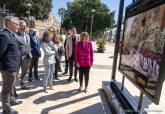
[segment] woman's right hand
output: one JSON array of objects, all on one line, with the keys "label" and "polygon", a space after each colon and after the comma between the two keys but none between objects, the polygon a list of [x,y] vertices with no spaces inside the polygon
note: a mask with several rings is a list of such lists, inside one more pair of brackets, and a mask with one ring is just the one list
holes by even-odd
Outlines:
[{"label": "woman's right hand", "polygon": [[79,69],[80,66],[78,62],[76,65]]}]

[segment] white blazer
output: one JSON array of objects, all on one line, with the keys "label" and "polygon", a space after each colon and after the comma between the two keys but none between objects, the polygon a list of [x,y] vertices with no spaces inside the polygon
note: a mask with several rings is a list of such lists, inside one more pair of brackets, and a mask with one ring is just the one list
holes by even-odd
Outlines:
[{"label": "white blazer", "polygon": [[41,43],[41,47],[44,53],[44,55],[43,64],[46,65],[54,64],[56,62],[55,59],[55,53],[57,49],[56,50],[52,41],[48,42],[43,42]]}]

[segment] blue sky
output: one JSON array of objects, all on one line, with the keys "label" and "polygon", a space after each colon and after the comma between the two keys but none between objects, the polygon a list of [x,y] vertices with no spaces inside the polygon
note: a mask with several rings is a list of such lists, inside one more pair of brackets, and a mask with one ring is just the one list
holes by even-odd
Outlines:
[{"label": "blue sky", "polygon": [[[53,16],[54,14],[56,18],[60,23],[60,17],[58,15],[58,9],[62,7],[66,8],[66,3],[69,1],[74,1],[72,0],[53,0],[53,6],[52,10]],[[101,2],[106,4],[109,8],[111,11],[116,11],[115,16],[115,20],[117,20],[118,13],[119,5],[120,0],[101,0]],[[125,0],[125,7],[129,5],[132,1],[133,0]]]}]

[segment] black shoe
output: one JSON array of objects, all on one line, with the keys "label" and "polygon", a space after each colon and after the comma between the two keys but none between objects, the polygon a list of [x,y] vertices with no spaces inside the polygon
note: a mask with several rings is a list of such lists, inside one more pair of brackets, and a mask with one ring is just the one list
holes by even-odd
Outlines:
[{"label": "black shoe", "polygon": [[78,79],[77,78],[73,79],[77,82],[78,82]]},{"label": "black shoe", "polygon": [[18,95],[16,91],[15,89],[14,91],[14,95],[17,99]]},{"label": "black shoe", "polygon": [[18,114],[18,112],[10,108],[9,110],[3,110],[3,114]]},{"label": "black shoe", "polygon": [[70,78],[69,76],[68,81],[71,81],[71,77]]},{"label": "black shoe", "polygon": [[32,82],[32,79],[30,77],[28,81],[31,82]]},{"label": "black shoe", "polygon": [[18,95],[17,92],[16,94],[15,92],[14,95],[17,99]]},{"label": "black shoe", "polygon": [[31,88],[27,86],[21,86],[21,89],[24,90],[30,90]]},{"label": "black shoe", "polygon": [[22,103],[22,101],[13,101],[15,102],[10,102],[10,104],[11,106],[18,105]]},{"label": "black shoe", "polygon": [[63,75],[68,74],[66,73],[68,72],[64,72],[64,73],[61,74]]},{"label": "black shoe", "polygon": [[38,81],[41,79],[37,77],[38,78],[34,78]]},{"label": "black shoe", "polygon": [[55,80],[61,80],[59,78],[55,78]]}]

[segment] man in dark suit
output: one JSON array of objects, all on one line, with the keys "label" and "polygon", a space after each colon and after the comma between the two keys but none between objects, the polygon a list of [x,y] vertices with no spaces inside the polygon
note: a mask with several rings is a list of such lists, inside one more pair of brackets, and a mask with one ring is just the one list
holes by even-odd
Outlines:
[{"label": "man in dark suit", "polygon": [[38,38],[36,36],[36,30],[34,29],[30,29],[29,33],[31,41],[31,49],[32,57],[29,68],[29,82],[32,82],[32,70],[34,66],[34,76],[36,80],[40,80],[38,76],[38,64],[39,58],[41,55],[40,46],[40,42]]},{"label": "man in dark suit", "polygon": [[31,52],[31,47],[30,38],[29,34],[28,34],[25,32],[26,28],[26,22],[23,20],[21,20],[20,23],[20,28],[18,34],[17,32],[18,38],[19,46],[21,54],[21,79],[20,83],[21,85],[21,89],[30,89],[30,87],[26,86],[25,79],[25,77],[29,67],[31,58],[32,57]]},{"label": "man in dark suit", "polygon": [[3,81],[2,89],[2,93],[1,97],[2,101],[3,114],[17,114],[18,112],[14,110],[10,107],[11,100],[10,97],[12,97],[11,93],[13,93],[15,83],[18,69],[19,69],[20,65],[20,53],[17,40],[16,38],[16,34],[14,33],[18,32],[19,25],[19,21],[18,18],[11,16],[7,16],[5,19],[5,24],[6,28],[1,31],[0,32],[0,69],[2,76],[2,83]]}]

